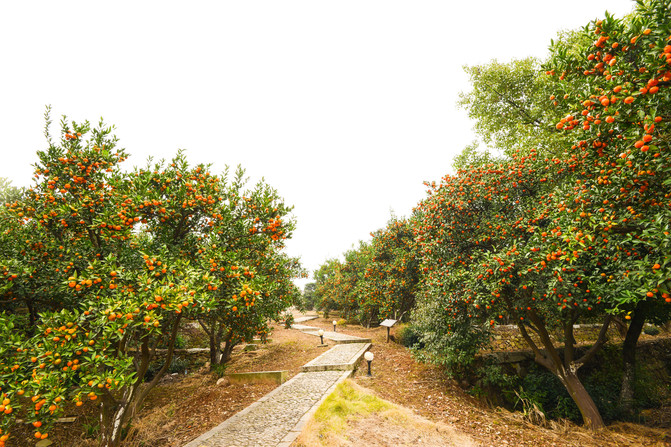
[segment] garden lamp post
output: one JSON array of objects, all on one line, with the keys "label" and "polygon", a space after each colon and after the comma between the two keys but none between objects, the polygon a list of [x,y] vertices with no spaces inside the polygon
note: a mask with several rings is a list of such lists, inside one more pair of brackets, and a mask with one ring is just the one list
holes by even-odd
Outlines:
[{"label": "garden lamp post", "polygon": [[337,322],[338,321],[334,320],[333,321],[334,332],[336,332],[336,328]]},{"label": "garden lamp post", "polygon": [[371,371],[371,363],[374,358],[374,354],[372,352],[368,351],[364,354],[364,357],[368,364],[368,367],[367,376],[370,377],[372,376]]},{"label": "garden lamp post", "polygon": [[323,339],[324,331],[323,329],[319,329],[318,334],[320,337],[321,344],[323,345],[324,343]]}]

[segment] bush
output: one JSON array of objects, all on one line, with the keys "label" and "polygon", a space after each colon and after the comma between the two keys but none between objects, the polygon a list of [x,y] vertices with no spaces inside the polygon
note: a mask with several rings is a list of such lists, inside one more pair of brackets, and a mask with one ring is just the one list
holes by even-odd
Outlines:
[{"label": "bush", "polygon": [[396,334],[397,338],[397,342],[403,346],[410,348],[422,348],[421,337],[419,332],[415,326],[411,325],[402,325],[399,329]]},{"label": "bush", "polygon": [[[568,393],[557,377],[540,366],[533,364],[530,368],[528,373],[521,382],[521,390],[524,394],[524,397],[532,404],[536,405],[545,412],[546,416],[552,419],[563,418],[577,421],[581,421],[581,415],[577,407]],[[523,408],[518,407],[517,410],[523,410]]]},{"label": "bush", "polygon": [[[175,356],[172,360],[168,368],[167,372],[168,374],[177,373],[183,373],[189,369],[191,365],[188,360]],[[150,363],[148,368],[144,376],[145,382],[151,381],[159,371],[163,365],[162,361],[158,360]]]},{"label": "bush", "polygon": [[660,333],[660,329],[654,326],[648,326],[646,325],[643,330],[644,333],[651,336],[655,336],[659,334]]},{"label": "bush", "polygon": [[186,359],[181,358],[177,356],[173,358],[171,363],[168,369],[168,373],[185,373],[191,365],[189,361]]},{"label": "bush", "polygon": [[211,371],[217,379],[221,378],[225,376],[228,365],[229,364],[223,363],[225,364],[217,364],[211,365]]},{"label": "bush", "polygon": [[174,345],[175,349],[182,349],[186,348],[186,338],[180,334],[177,334],[176,337]]}]

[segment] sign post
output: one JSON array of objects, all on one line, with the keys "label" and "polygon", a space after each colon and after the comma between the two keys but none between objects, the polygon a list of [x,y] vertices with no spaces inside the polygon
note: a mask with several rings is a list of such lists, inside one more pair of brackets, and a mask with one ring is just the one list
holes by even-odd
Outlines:
[{"label": "sign post", "polygon": [[398,320],[386,319],[380,323],[380,326],[386,327],[387,329],[387,340],[385,341],[389,342],[390,340],[390,329],[397,321]]}]

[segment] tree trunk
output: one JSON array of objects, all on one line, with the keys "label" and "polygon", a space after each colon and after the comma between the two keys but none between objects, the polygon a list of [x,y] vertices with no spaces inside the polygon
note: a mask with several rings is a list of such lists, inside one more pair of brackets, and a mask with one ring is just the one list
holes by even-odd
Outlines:
[{"label": "tree trunk", "polygon": [[574,347],[572,343],[575,339],[573,335],[573,326],[572,321],[565,325],[565,331],[566,343],[564,349],[564,358],[562,358],[551,340],[543,319],[533,310],[528,312],[529,318],[533,323],[531,327],[539,337],[545,352],[541,350],[529,335],[524,324],[518,323],[521,334],[535,354],[535,361],[558,377],[581,412],[585,426],[592,431],[605,427],[599,411],[590,395],[584,387],[577,375],[578,369],[585,363],[592,359],[596,353],[606,341],[607,330],[611,320],[610,316],[606,317],[603,324],[596,342],[581,358],[575,361],[573,359]]},{"label": "tree trunk", "polygon": [[163,365],[151,381],[143,387],[144,374],[155,352],[149,349],[148,339],[143,340],[140,351],[138,352],[139,360],[134,363],[139,373],[132,384],[122,389],[121,399],[117,400],[109,391],[104,389],[101,398],[100,427],[100,447],[118,447],[123,439],[124,432],[146,398],[150,390],[154,388],[167,371],[172,361],[176,337],[182,317],[180,313],[173,323],[169,336],[168,351]]},{"label": "tree trunk", "polygon": [[591,430],[596,430],[605,426],[599,411],[590,395],[584,387],[577,375],[576,372],[566,369],[562,366],[555,373],[565,387],[580,410],[584,422],[587,428]]},{"label": "tree trunk", "polygon": [[221,340],[223,333],[223,327],[216,320],[212,320],[209,325],[202,319],[198,319],[199,323],[204,331],[208,334],[210,363],[210,370],[216,365],[221,364]]},{"label": "tree trunk", "polygon": [[34,308],[32,299],[28,298],[26,301],[29,317],[29,325],[28,332],[30,336],[34,335],[36,324],[36,313],[35,308]]},{"label": "tree trunk", "polygon": [[130,419],[130,414],[129,410],[135,397],[135,393],[138,387],[137,382],[124,390],[123,397],[120,401],[115,400],[110,394],[103,396],[101,401],[100,424],[100,447],[118,447],[122,440],[123,431],[127,426]]},{"label": "tree trunk", "polygon": [[635,310],[622,347],[623,365],[623,371],[622,382],[619,400],[619,407],[624,416],[629,417],[633,416],[634,396],[634,385],[636,378],[636,355],[637,343],[643,328],[646,318],[646,304],[643,302],[639,302]]},{"label": "tree trunk", "polygon": [[220,352],[220,341],[217,333],[209,334],[210,361],[210,365],[215,365],[220,364],[221,355]]},{"label": "tree trunk", "polygon": [[233,341],[233,335],[231,330],[227,335],[225,340],[223,350],[222,348],[221,353],[220,364],[224,364],[230,361],[233,348],[238,344]]}]

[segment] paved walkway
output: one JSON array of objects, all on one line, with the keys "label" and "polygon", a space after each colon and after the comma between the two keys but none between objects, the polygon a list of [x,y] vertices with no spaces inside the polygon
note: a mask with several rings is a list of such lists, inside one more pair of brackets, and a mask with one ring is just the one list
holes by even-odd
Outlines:
[{"label": "paved walkway", "polygon": [[351,371],[355,369],[359,360],[371,346],[371,343],[364,342],[362,343],[356,343],[338,344],[322,355],[305,364],[301,369],[303,372],[332,370],[333,371]]},{"label": "paved walkway", "polygon": [[[335,341],[337,343],[361,343],[366,342],[370,343],[372,339],[367,339],[359,337],[346,334],[342,332],[328,331],[324,331],[323,337],[326,339]],[[297,329],[309,335],[319,336],[318,332],[320,328],[299,324],[294,324],[291,326],[293,329]]]},{"label": "paved walkway", "polygon": [[[369,340],[352,337],[360,341],[353,343],[351,339],[347,344],[338,344],[302,367],[303,371],[251,405],[183,447],[289,447],[300,433],[305,425],[325,398],[332,393],[338,383],[349,377],[360,359],[370,346]],[[333,332],[339,336],[347,335]]]},{"label": "paved walkway", "polygon": [[317,315],[304,315],[306,316],[295,317],[294,320],[295,323],[301,323],[307,321],[308,321],[319,318],[319,316]]}]

